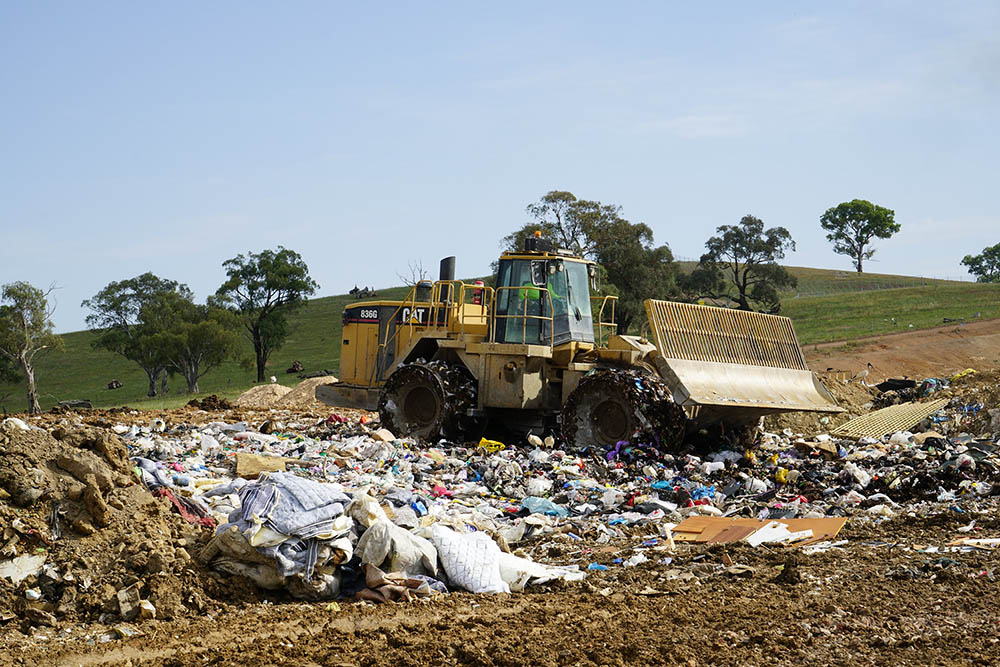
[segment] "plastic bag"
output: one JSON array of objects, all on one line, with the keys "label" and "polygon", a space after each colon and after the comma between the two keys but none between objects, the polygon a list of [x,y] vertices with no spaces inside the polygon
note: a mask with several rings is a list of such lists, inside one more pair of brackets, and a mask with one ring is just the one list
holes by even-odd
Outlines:
[{"label": "plastic bag", "polygon": [[850,462],[845,464],[843,470],[852,476],[861,488],[866,488],[871,481],[871,475],[857,466],[856,464]]},{"label": "plastic bag", "polygon": [[551,516],[566,517],[569,513],[567,509],[554,503],[549,499],[532,496],[528,496],[522,500],[521,507],[527,509],[529,512],[543,514]]},{"label": "plastic bag", "polygon": [[527,483],[527,491],[529,496],[543,496],[551,492],[553,485],[552,481],[543,477],[531,477]]},{"label": "plastic bag", "polygon": [[388,521],[388,517],[378,503],[378,501],[368,493],[368,486],[357,493],[351,503],[349,503],[345,510],[346,514],[362,526],[368,528],[376,522],[382,520]]},{"label": "plastic bag", "polygon": [[405,572],[409,574],[426,574],[437,576],[437,551],[431,542],[408,531],[386,520],[380,520],[375,522],[366,530],[357,543],[356,552],[362,563],[372,564],[381,569],[384,562],[389,560],[388,571],[395,572]]},{"label": "plastic bag", "polygon": [[584,579],[585,573],[576,566],[553,566],[539,563],[510,554],[500,552],[499,559],[499,569],[502,580],[513,592],[522,592],[528,584],[540,584],[559,579],[567,581],[578,581]]}]

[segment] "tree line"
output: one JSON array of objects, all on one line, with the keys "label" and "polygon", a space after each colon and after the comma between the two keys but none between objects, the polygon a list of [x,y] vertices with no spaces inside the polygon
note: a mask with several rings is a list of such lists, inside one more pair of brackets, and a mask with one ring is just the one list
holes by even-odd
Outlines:
[{"label": "tree line", "polygon": [[[652,230],[644,223],[632,223],[623,217],[621,206],[580,199],[568,191],[551,191],[525,208],[531,220],[501,240],[502,249],[521,250],[525,238],[539,231],[559,246],[600,264],[606,280],[600,293],[619,295],[616,321],[620,331],[628,331],[642,314],[642,300],[649,298],[710,303],[747,310],[780,311],[779,291],[797,286],[797,279],[777,262],[796,247],[789,230],[781,226],[766,228],[762,219],[748,213],[736,225],[721,225],[705,243],[705,251],[692,271],[682,271],[667,244],[655,244]],[[818,219],[835,253],[847,256],[859,274],[876,252],[874,241],[888,239],[901,230],[893,210],[858,198],[829,208]],[[962,261],[981,282],[1000,282],[1000,243]]]},{"label": "tree line", "polygon": [[[271,354],[282,346],[289,332],[288,315],[306,302],[319,286],[309,275],[307,266],[298,253],[280,246],[276,249],[239,255],[222,263],[228,278],[204,304],[196,304],[190,289],[186,285],[148,273],[129,279],[111,283],[81,305],[91,310],[86,319],[89,328],[97,334],[94,346],[117,354],[140,366],[148,377],[148,397],[165,392],[168,375],[176,373],[184,378],[188,393],[198,393],[198,381],[204,374],[228,360],[240,361],[248,367],[255,363],[258,383],[264,380],[266,364]],[[253,361],[241,357],[240,334],[253,345]]]},{"label": "tree line", "polygon": [[[228,279],[200,305],[187,285],[148,273],[111,283],[81,305],[91,311],[85,322],[96,335],[93,346],[115,353],[139,366],[148,376],[148,396],[165,393],[170,376],[181,375],[189,393],[198,393],[198,379],[228,359],[256,367],[256,381],[264,381],[266,363],[290,334],[288,316],[318,289],[299,253],[280,246],[275,250],[243,253],[222,263]],[[644,298],[702,301],[747,310],[779,311],[779,291],[796,286],[796,278],[777,262],[796,246],[786,227],[765,228],[763,220],[748,214],[735,225],[721,225],[705,244],[706,251],[691,272],[682,271],[667,244],[656,245],[651,227],[624,219],[621,206],[580,199],[568,191],[551,191],[525,208],[531,220],[501,240],[503,248],[520,250],[526,237],[538,231],[561,247],[599,263],[602,277],[600,293],[619,296],[615,317],[620,331],[629,331],[641,318]],[[61,349],[64,343],[54,334],[47,292],[22,281],[5,284],[0,292],[0,383],[25,382],[28,412],[40,411],[33,362],[39,353]],[[900,230],[892,210],[858,199],[832,206],[819,218],[835,253],[848,256],[859,274],[875,252],[874,239],[887,239]],[[1000,282],[1000,247],[999,243],[961,261],[980,282]],[[242,357],[241,336],[251,342],[254,358]]]},{"label": "tree line", "polygon": [[[222,262],[228,279],[202,304],[196,303],[189,286],[148,273],[133,278],[112,282],[81,305],[91,311],[85,322],[96,335],[93,346],[119,355],[141,367],[148,377],[148,397],[167,392],[168,377],[179,374],[185,381],[187,393],[198,393],[198,379],[227,360],[239,361],[247,367],[256,366],[258,383],[264,380],[265,366],[272,353],[282,346],[290,332],[288,316],[320,287],[310,276],[307,265],[296,251],[281,247],[243,254]],[[0,310],[0,382],[25,382],[28,413],[40,411],[34,369],[34,357],[42,351],[62,348],[62,341],[53,331],[48,293],[21,281],[3,286]],[[250,341],[254,351],[254,359],[244,358],[241,337]]]}]

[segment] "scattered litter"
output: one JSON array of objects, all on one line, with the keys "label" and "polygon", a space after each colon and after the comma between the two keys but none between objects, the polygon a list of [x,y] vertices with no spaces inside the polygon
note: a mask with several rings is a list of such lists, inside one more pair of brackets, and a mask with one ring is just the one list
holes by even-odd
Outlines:
[{"label": "scattered litter", "polygon": [[[349,410],[310,412],[238,410],[225,416],[191,410],[107,418],[105,430],[61,419],[5,421],[0,431],[10,465],[20,476],[3,478],[0,575],[12,588],[3,613],[35,626],[57,626],[67,620],[101,621],[115,627],[108,642],[135,630],[129,625],[205,612],[222,596],[234,601],[260,588],[330,605],[349,600],[372,602],[429,600],[452,591],[517,593],[530,587],[595,578],[598,594],[617,595],[618,578],[650,572],[681,585],[712,575],[740,579],[765,576],[761,564],[741,562],[739,546],[722,553],[699,545],[743,543],[755,553],[848,554],[857,549],[905,549],[926,559],[996,549],[1000,543],[982,514],[1000,486],[1000,459],[992,424],[995,399],[936,383],[934,401],[907,407],[906,424],[876,435],[851,436],[759,428],[752,443],[721,440],[680,452],[625,440],[575,452],[553,437],[423,443],[383,429],[376,416]],[[917,545],[838,540],[846,521],[878,534],[882,524],[937,512],[949,518],[939,543]],[[208,567],[233,584],[208,590],[191,573]],[[87,545],[85,563],[65,551],[69,536]],[[793,584],[809,572],[783,565],[780,583]],[[250,396],[285,392],[262,384]],[[658,582],[641,595],[667,595]],[[957,566],[939,562],[929,567],[961,571]],[[917,391],[923,383],[890,391]]]}]

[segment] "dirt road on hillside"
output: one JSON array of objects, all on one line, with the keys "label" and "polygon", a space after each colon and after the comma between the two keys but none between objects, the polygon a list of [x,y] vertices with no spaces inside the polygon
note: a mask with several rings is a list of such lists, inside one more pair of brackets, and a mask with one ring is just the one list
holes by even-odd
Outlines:
[{"label": "dirt road on hillside", "polygon": [[915,378],[947,376],[969,367],[984,370],[1000,366],[1000,319],[963,324],[950,324],[939,328],[904,332],[862,339],[848,343],[838,342],[803,346],[808,365],[815,371],[824,373],[828,368],[853,374],[870,362],[875,369],[867,381],[879,382],[888,377],[905,377]]}]

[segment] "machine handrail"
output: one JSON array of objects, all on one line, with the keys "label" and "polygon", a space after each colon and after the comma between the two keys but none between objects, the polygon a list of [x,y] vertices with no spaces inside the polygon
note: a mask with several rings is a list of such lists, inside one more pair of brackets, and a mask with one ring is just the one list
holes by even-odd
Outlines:
[{"label": "machine handrail", "polygon": [[[595,321],[598,329],[597,342],[600,346],[604,338],[604,330],[609,328],[608,336],[617,333],[617,324],[615,321],[615,310],[618,297],[611,295],[603,296],[590,296],[592,312],[594,309],[594,302],[600,300],[601,302]],[[605,309],[610,303],[610,321],[604,321]]]},{"label": "machine handrail", "polygon": [[[482,292],[481,299],[484,312],[482,316],[484,325],[489,326],[495,295],[491,286],[471,284],[460,280],[440,280],[434,282],[431,289],[430,302],[416,301],[416,286],[413,286],[407,296],[391,315],[390,322],[395,322],[405,308],[409,307],[411,312],[415,312],[418,304],[428,306],[428,317],[426,322],[422,323],[411,317],[401,324],[407,326],[412,338],[413,328],[419,326],[429,330],[450,328],[453,316],[457,317],[458,308],[474,295],[477,290]],[[369,387],[375,380],[386,349],[393,343],[403,330],[403,326],[395,326],[391,334],[388,326],[379,344],[377,362],[373,369]],[[460,318],[459,334],[465,334],[465,318]],[[441,317],[443,312],[444,317],[442,322]]]},{"label": "machine handrail", "polygon": [[[482,318],[482,325],[489,325],[490,309],[494,290],[491,286],[473,284],[458,280],[436,281],[432,288],[430,315],[427,327],[433,329],[441,328],[450,329],[453,317],[459,321],[459,333],[465,335],[466,320],[470,318],[475,319]],[[465,304],[482,306],[484,313],[480,316],[467,316],[459,317],[459,309]],[[480,303],[476,304],[472,299],[478,290],[480,293]],[[442,322],[440,315],[444,311],[444,318]],[[447,286],[447,298],[443,297]]]},{"label": "machine handrail", "polygon": [[[500,292],[506,290],[515,290],[527,292],[529,289],[539,291],[539,301],[543,291],[548,304],[548,312],[553,314],[548,316],[540,315],[528,315],[526,309],[524,313],[518,314],[509,314],[502,315],[498,314],[494,303],[491,309],[492,313],[490,326],[489,339],[491,343],[496,342],[496,326],[498,320],[517,319],[522,320],[522,342],[526,342],[526,336],[527,321],[531,319],[549,322],[549,346],[554,346],[554,310],[551,295],[546,287],[508,286],[494,288],[494,300],[500,296]],[[525,295],[522,302],[527,303],[528,299]]]},{"label": "machine handrail", "polygon": [[[446,328],[451,317],[452,311],[456,306],[456,302],[454,299],[455,287],[460,287],[463,283],[457,280],[440,280],[433,283],[431,294],[431,304],[429,316],[428,327],[439,328],[438,319],[439,313],[444,310]],[[444,287],[448,286],[447,295],[447,299],[443,298]]]},{"label": "machine handrail", "polygon": [[460,306],[466,304],[467,295],[475,298],[476,290],[480,291],[479,300],[478,304],[473,300],[469,305],[477,305],[481,306],[483,310],[482,315],[466,315],[460,318],[460,323],[459,332],[462,336],[466,333],[465,328],[467,319],[482,319],[481,324],[489,327],[491,321],[493,310],[493,303],[495,292],[494,287],[483,285],[469,284],[464,282],[460,284],[459,298],[457,304]]},{"label": "machine handrail", "polygon": [[[390,327],[387,326],[383,336],[383,340],[380,341],[376,357],[376,362],[373,366],[371,375],[368,386],[373,386],[376,382],[378,373],[384,354],[389,342],[397,337],[400,331],[400,327],[394,327],[391,338],[389,335]],[[409,306],[412,314],[416,307],[416,294],[417,286],[415,283],[411,288],[408,294],[392,314],[388,321],[395,322],[398,315],[400,315],[404,308]],[[412,334],[413,322],[412,316],[405,324],[409,326]]]}]

